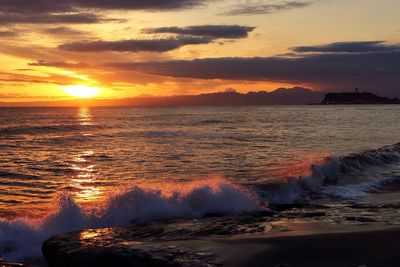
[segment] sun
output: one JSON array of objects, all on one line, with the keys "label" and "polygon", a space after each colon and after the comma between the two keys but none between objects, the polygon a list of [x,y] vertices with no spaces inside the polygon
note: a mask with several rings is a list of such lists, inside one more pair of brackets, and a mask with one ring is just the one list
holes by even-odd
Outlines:
[{"label": "sun", "polygon": [[99,95],[99,94],[101,90],[100,88],[92,87],[84,85],[72,85],[68,86],[65,86],[64,89],[66,93],[67,93],[71,96],[79,98],[93,98]]}]

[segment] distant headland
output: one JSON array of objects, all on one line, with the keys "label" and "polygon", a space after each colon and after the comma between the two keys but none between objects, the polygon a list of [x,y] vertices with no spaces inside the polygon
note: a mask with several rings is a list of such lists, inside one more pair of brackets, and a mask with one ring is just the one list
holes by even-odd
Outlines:
[{"label": "distant headland", "polygon": [[94,106],[122,106],[141,107],[164,106],[226,106],[249,105],[336,105],[369,104],[400,104],[399,98],[391,98],[383,97],[367,92],[359,92],[358,89],[354,92],[332,93],[324,93],[301,87],[294,87],[292,88],[279,88],[273,91],[252,91],[245,93],[241,93],[232,88],[227,89],[221,92],[207,93],[195,95],[154,96],[149,95],[145,95],[128,98],[116,99],[103,99],[99,98],[87,99],[40,101],[28,102],[0,102],[0,107],[59,107]]},{"label": "distant headland", "polygon": [[392,98],[382,97],[372,93],[368,92],[359,92],[357,88],[354,92],[332,93],[326,93],[325,97],[321,103],[323,105],[341,105],[370,104],[400,104],[400,100],[397,98]]},{"label": "distant headland", "polygon": [[0,102],[0,106],[5,107],[16,107],[20,106],[41,107],[84,106],[146,106],[189,106],[212,105],[218,106],[241,105],[305,105],[311,103],[319,103],[324,96],[324,93],[312,91],[311,89],[298,87],[292,88],[279,88],[270,92],[264,91],[241,93],[232,88],[227,89],[221,92],[209,93],[194,95],[155,96],[147,96],[147,95],[121,99],[89,99],[77,100],[55,101],[19,102]]}]

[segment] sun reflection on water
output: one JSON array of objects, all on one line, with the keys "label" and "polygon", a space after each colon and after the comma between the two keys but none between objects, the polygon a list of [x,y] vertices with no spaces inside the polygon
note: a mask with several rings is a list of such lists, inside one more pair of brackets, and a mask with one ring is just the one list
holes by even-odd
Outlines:
[{"label": "sun reflection on water", "polygon": [[78,173],[70,180],[70,186],[76,189],[75,196],[76,200],[81,203],[87,203],[96,201],[102,199],[104,192],[104,188],[96,185],[97,176],[96,171],[96,165],[91,163],[87,158],[94,156],[95,152],[91,150],[85,151],[77,155],[74,159],[75,164],[72,164],[72,169]]},{"label": "sun reflection on water", "polygon": [[[94,203],[104,198],[105,189],[98,185],[98,177],[97,172],[96,165],[94,160],[96,156],[96,151],[89,149],[78,153],[73,159],[71,164],[71,168],[75,173],[71,179],[69,184],[70,188],[73,188],[73,193],[75,198],[78,203],[86,203],[84,204]],[[92,116],[89,108],[85,107],[81,107],[78,111],[77,119],[79,124],[83,126],[88,125],[92,125]]]},{"label": "sun reflection on water", "polygon": [[82,107],[79,109],[78,116],[79,124],[83,126],[93,125],[92,124],[92,116],[90,112],[90,109],[86,107]]}]

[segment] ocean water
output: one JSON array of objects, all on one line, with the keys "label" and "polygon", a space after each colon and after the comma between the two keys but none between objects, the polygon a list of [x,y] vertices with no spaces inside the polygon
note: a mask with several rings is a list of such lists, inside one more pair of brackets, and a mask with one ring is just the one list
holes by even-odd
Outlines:
[{"label": "ocean water", "polygon": [[[361,106],[287,106],[136,108],[0,108],[0,255],[15,259],[40,255],[41,242],[53,234],[82,228],[127,225],[131,222],[174,217],[197,218],[212,212],[235,213],[262,209],[269,205],[301,203],[321,203],[334,206],[337,216],[346,211],[345,203],[362,203],[373,200],[390,202],[396,195],[400,179],[400,148],[398,135],[400,131],[400,107],[396,105]],[[392,210],[387,210],[386,220],[396,216]]]}]

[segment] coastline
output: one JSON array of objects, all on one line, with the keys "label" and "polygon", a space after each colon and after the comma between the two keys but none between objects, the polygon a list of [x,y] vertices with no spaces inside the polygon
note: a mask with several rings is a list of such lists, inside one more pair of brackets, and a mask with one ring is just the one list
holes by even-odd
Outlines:
[{"label": "coastline", "polygon": [[[45,242],[43,250],[50,267],[83,266],[116,266],[163,266],[231,266],[235,267],[256,266],[333,266],[398,266],[400,262],[400,253],[399,249],[400,241],[400,226],[361,224],[346,226],[307,221],[300,221],[294,222],[283,221],[271,223],[272,228],[265,232],[227,236],[222,237],[217,235],[201,236],[195,236],[179,239],[143,241],[133,236],[130,228],[111,228],[68,233],[54,237]],[[151,232],[155,235],[160,232],[160,228],[150,226]],[[181,224],[185,229],[185,223]]]},{"label": "coastline", "polygon": [[259,251],[255,252],[247,257],[232,257],[230,263],[226,266],[235,266],[239,267],[250,266],[337,266],[398,266],[400,261],[400,254],[399,249],[400,241],[398,238],[400,234],[400,228],[394,228],[392,229],[358,232],[329,233],[286,236],[266,238],[254,238],[244,239],[232,242],[231,246],[249,246],[258,247]]}]

